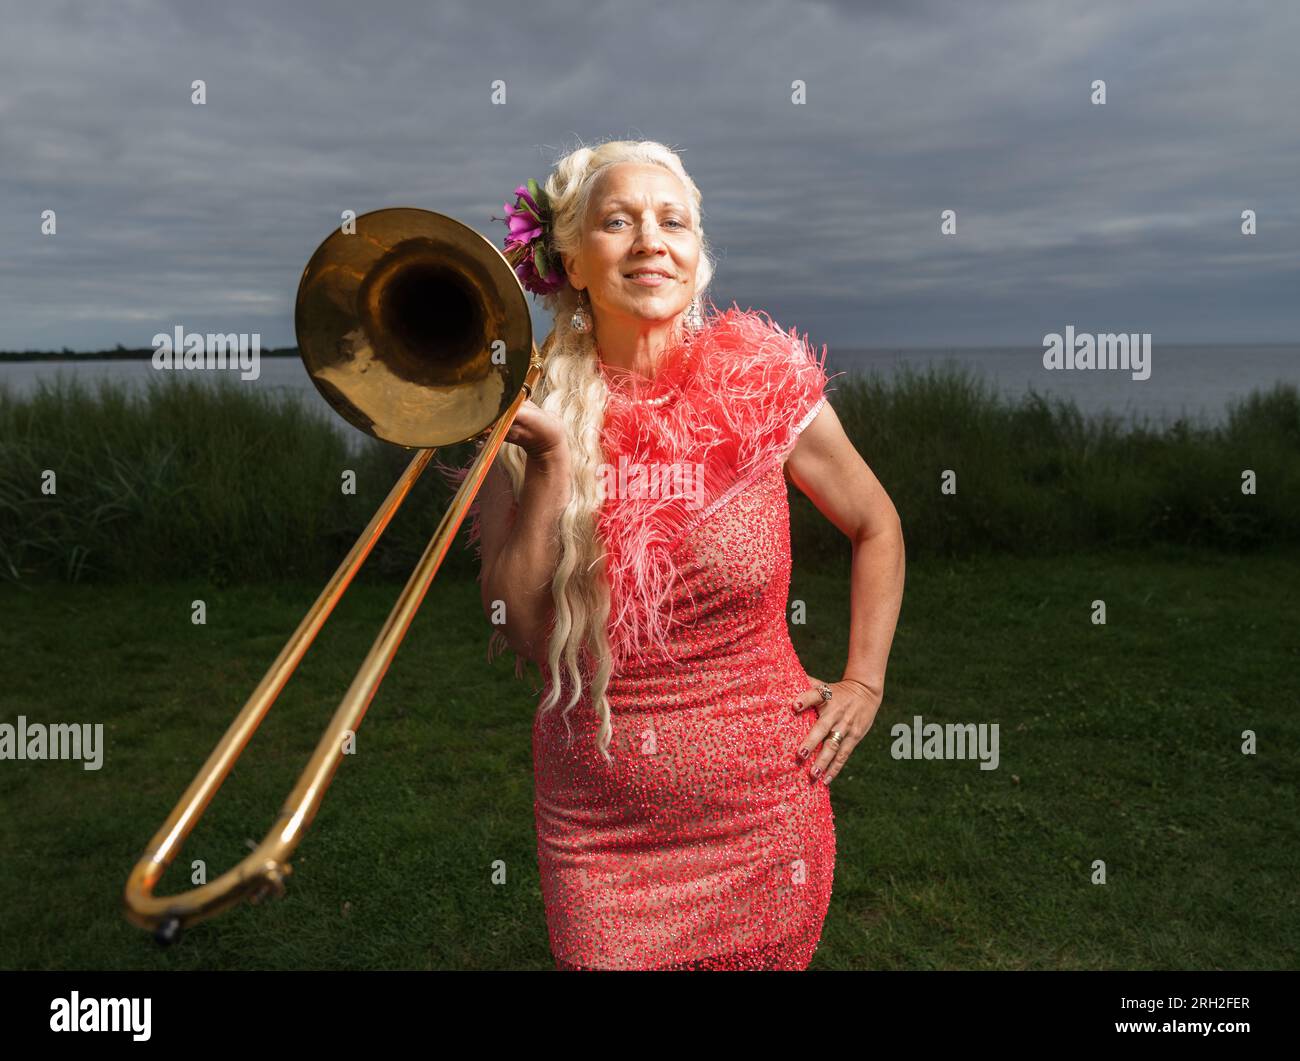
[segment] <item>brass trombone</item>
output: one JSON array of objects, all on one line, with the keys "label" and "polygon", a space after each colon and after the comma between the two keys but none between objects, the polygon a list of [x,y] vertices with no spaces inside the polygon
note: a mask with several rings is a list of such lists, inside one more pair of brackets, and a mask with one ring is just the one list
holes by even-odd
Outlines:
[{"label": "brass trombone", "polygon": [[[132,870],[123,893],[126,917],[163,943],[173,942],[181,931],[240,902],[283,893],[291,855],[309,827],[341,761],[347,736],[356,731],[519,409],[541,378],[544,363],[536,348],[525,294],[509,262],[488,240],[451,217],[425,210],[393,207],[357,216],[354,232],[336,231],[321,243],[304,270],[296,299],[295,324],[300,353],[317,390],[344,419],[369,435],[418,451]],[[437,448],[486,435],[483,446],[268,834],[252,853],[215,880],[174,896],[154,896],[152,891]]]}]

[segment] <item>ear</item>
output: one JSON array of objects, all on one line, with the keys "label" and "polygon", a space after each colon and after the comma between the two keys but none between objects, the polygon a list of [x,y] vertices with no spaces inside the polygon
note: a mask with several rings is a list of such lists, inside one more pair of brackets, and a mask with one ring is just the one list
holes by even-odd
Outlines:
[{"label": "ear", "polygon": [[578,286],[577,281],[581,279],[580,271],[576,268],[574,259],[571,255],[561,254],[562,265],[571,285],[577,288]]}]

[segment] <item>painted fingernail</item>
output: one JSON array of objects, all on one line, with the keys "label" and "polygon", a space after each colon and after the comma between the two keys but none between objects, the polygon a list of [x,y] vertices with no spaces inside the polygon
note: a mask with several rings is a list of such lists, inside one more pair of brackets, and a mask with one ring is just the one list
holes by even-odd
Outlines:
[{"label": "painted fingernail", "polygon": [[798,751],[798,759],[803,762],[811,753],[811,749],[803,748]]},{"label": "painted fingernail", "polygon": [[814,767],[811,773],[812,780],[816,780],[820,776],[822,772],[822,768],[818,767]]},{"label": "painted fingernail", "polygon": [[824,786],[829,786],[833,778],[830,775],[823,777],[822,782]]}]

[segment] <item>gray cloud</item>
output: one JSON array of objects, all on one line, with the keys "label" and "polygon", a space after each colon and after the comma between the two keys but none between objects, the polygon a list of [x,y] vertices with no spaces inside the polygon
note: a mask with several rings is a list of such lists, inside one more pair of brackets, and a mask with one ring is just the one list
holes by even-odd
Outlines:
[{"label": "gray cloud", "polygon": [[[1299,315],[1300,223],[1294,194],[1300,167],[1300,82],[1294,57],[1300,9],[1288,2],[925,3],[511,4],[169,4],[138,2],[115,5],[40,4],[7,10],[0,44],[1,348],[140,345],[179,322],[195,330],[260,331],[269,346],[293,344],[292,303],[303,264],[345,210],[414,204],[454,215],[500,243],[504,228],[490,220],[525,176],[541,177],[563,148],[612,136],[656,138],[676,146],[705,196],[705,226],[721,258],[713,298],[767,309],[777,319],[834,346],[1036,343],[1059,327],[1150,331],[1167,341],[1293,340]],[[1260,235],[1240,236],[1240,210],[1258,210]],[[939,236],[939,212],[957,210],[958,237]],[[58,211],[58,237],[39,235],[40,212]],[[1106,79],[1108,105],[1089,105],[1089,84]],[[488,102],[494,78],[508,82],[508,106]],[[190,105],[192,79],[207,80],[207,106]],[[790,83],[808,82],[808,106],[791,106]]]}]

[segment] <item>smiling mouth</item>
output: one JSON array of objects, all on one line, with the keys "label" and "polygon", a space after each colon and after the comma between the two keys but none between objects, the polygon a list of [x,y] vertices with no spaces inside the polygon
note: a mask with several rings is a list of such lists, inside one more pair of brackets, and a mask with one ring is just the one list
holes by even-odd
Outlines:
[{"label": "smiling mouth", "polygon": [[633,279],[650,277],[668,280],[673,279],[672,274],[657,270],[636,270],[625,275],[625,277]]}]

